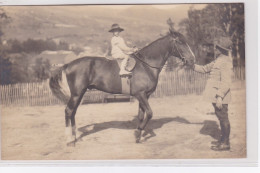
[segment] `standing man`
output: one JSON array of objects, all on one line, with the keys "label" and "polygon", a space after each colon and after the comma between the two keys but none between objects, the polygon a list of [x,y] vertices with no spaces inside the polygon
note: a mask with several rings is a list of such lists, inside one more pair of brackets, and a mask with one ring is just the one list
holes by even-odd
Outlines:
[{"label": "standing man", "polygon": [[220,123],[221,133],[221,137],[218,142],[214,141],[212,142],[213,146],[210,149],[217,151],[230,150],[230,143],[229,139],[230,133],[230,124],[228,116],[228,105],[231,100],[231,93],[230,89],[232,80],[232,58],[230,54],[230,48],[233,42],[227,37],[220,37],[215,43],[214,49],[215,53],[215,60],[210,63],[204,66],[196,65],[193,67],[195,71],[203,73],[210,73],[209,79],[208,79],[204,94],[204,98],[206,98],[206,100],[211,102],[215,110],[215,113]]}]

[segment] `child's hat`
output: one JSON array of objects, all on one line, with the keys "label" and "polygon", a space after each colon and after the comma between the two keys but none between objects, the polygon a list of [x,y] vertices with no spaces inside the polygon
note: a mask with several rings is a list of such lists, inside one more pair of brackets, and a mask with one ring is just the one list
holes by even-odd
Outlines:
[{"label": "child's hat", "polygon": [[110,27],[112,28],[108,31],[110,32],[119,31],[120,32],[125,30],[122,28],[117,24],[114,24]]}]

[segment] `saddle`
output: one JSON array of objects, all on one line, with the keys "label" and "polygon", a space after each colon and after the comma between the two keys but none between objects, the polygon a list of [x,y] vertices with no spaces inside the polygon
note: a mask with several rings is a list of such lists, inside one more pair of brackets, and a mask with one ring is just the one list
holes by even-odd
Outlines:
[{"label": "saddle", "polygon": [[[132,75],[131,74],[128,74],[124,75],[120,75],[122,88],[122,94],[130,94],[131,87],[130,86],[130,79]],[[132,72],[135,67],[136,63],[136,62],[135,58],[131,57],[135,55],[130,55],[130,57],[129,58],[125,69],[130,72]],[[121,64],[123,60],[121,59],[116,59],[116,60],[110,56],[106,56],[107,59],[112,61],[116,61],[119,68],[120,69]]]}]

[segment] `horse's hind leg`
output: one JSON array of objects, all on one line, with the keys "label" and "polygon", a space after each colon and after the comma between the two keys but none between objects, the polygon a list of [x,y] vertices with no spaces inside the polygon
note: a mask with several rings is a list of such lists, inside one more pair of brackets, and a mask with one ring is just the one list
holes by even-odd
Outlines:
[{"label": "horse's hind leg", "polygon": [[76,141],[76,128],[75,115],[78,107],[81,101],[82,97],[84,94],[79,95],[81,96],[71,96],[69,101],[65,110],[65,123],[66,127],[67,143],[68,146],[74,146]]},{"label": "horse's hind leg", "polygon": [[138,128],[139,126],[139,125],[143,122],[145,110],[144,109],[139,102],[138,118],[138,122],[139,120]]}]

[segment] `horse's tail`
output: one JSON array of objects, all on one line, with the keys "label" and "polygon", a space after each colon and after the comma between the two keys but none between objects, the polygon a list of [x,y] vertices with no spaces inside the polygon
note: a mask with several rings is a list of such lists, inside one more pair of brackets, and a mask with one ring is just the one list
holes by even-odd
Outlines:
[{"label": "horse's tail", "polygon": [[64,70],[66,67],[66,65],[60,68],[50,77],[49,84],[50,87],[52,92],[56,97],[62,101],[67,104],[70,98],[70,91],[69,86],[67,80],[66,74]]}]

